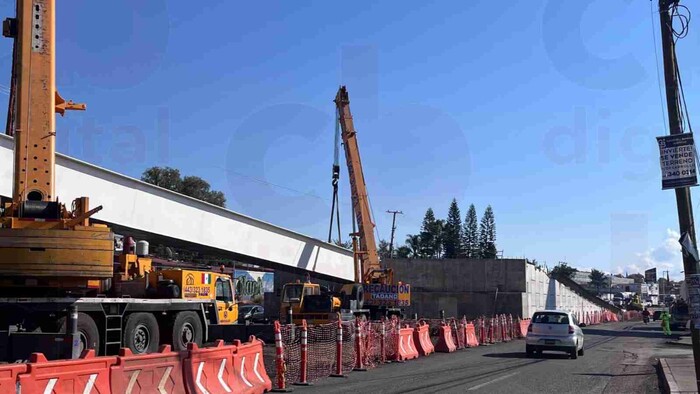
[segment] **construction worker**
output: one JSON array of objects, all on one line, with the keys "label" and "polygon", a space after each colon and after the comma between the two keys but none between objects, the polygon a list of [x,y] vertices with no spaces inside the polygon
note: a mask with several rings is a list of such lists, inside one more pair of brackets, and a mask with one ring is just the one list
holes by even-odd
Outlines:
[{"label": "construction worker", "polygon": [[668,311],[663,311],[661,315],[661,323],[664,334],[664,335],[669,336],[671,335],[670,325],[670,321],[671,317]]}]

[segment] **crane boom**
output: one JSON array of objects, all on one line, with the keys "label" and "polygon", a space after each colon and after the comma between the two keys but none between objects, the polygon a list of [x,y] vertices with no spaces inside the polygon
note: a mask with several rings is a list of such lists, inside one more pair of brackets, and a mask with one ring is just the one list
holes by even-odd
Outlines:
[{"label": "crane boom", "polygon": [[361,262],[362,282],[367,283],[376,282],[377,274],[381,274],[381,268],[374,233],[375,225],[372,220],[365,179],[363,173],[356,133],[350,108],[348,92],[345,86],[341,86],[338,91],[335,100],[338,111],[338,119],[341,129],[341,135],[344,147],[351,189],[353,211],[358,228],[359,248],[355,251],[356,257]]}]

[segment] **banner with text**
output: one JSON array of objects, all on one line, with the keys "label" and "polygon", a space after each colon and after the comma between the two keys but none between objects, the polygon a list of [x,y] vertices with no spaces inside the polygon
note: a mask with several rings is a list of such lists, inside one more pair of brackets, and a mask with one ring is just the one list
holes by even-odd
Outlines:
[{"label": "banner with text", "polygon": [[660,162],[662,174],[662,189],[671,189],[697,185],[697,180],[694,143],[693,135],[688,133],[657,137],[660,153]]}]

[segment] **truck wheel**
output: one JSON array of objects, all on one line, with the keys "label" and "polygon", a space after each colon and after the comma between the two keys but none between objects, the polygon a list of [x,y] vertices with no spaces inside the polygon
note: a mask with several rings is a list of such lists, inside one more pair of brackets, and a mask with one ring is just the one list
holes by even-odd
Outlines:
[{"label": "truck wheel", "polygon": [[364,298],[363,291],[363,287],[361,284],[357,284],[352,287],[352,291],[351,298],[352,300],[356,300],[356,305],[357,309],[362,309],[363,307]]},{"label": "truck wheel", "polygon": [[182,351],[187,349],[187,343],[195,343],[200,347],[202,344],[203,330],[201,321],[195,312],[188,311],[178,313],[175,317],[172,326],[172,345],[174,351]]},{"label": "truck wheel", "polygon": [[[77,328],[80,340],[80,354],[86,349],[94,349],[99,354],[99,349],[100,337],[97,325],[91,316],[85,313],[79,312],[78,315],[78,321]],[[66,333],[67,321],[65,316],[58,320],[56,325],[59,333]]]},{"label": "truck wheel", "polygon": [[159,331],[159,327],[156,318],[150,313],[134,313],[127,316],[123,336],[123,345],[131,350],[133,354],[143,354],[155,352],[158,350],[160,338]]}]

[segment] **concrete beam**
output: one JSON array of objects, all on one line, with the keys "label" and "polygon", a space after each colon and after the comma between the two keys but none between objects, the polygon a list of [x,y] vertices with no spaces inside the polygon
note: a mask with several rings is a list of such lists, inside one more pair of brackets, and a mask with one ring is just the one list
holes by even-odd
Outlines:
[{"label": "concrete beam", "polygon": [[[56,192],[61,201],[68,203],[79,196],[88,196],[92,207],[103,205],[104,209],[93,217],[97,220],[111,225],[120,233],[196,247],[209,251],[228,253],[242,261],[254,263],[269,267],[309,271],[335,279],[350,281],[354,280],[352,251],[204,202],[173,192],[61,154],[56,155]],[[0,195],[11,196],[12,190],[13,152],[14,140],[6,135],[0,135]]]}]

